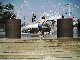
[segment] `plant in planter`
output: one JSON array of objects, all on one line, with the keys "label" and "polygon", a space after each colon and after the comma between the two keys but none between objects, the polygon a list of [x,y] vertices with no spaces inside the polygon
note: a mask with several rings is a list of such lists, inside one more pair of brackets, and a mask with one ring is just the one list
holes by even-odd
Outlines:
[{"label": "plant in planter", "polygon": [[9,3],[5,5],[3,5],[0,1],[0,25],[1,23],[0,29],[2,26],[2,28],[5,32],[5,37],[8,38],[21,38],[21,20],[20,19],[16,19],[16,15],[14,13],[14,6],[10,3]]}]

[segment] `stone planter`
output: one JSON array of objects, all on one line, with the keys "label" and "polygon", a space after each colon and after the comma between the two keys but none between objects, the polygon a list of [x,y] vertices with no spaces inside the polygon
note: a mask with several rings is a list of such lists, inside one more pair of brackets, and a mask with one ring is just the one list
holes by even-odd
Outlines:
[{"label": "stone planter", "polygon": [[78,37],[80,37],[80,22],[78,22]]},{"label": "stone planter", "polygon": [[67,37],[68,38],[72,38],[73,36],[73,22],[72,18],[65,18],[67,19],[64,18],[62,19],[57,19],[57,38],[63,38]]},{"label": "stone planter", "polygon": [[5,34],[6,38],[21,38],[21,20],[19,19],[13,19],[11,20],[9,19],[5,21]]}]

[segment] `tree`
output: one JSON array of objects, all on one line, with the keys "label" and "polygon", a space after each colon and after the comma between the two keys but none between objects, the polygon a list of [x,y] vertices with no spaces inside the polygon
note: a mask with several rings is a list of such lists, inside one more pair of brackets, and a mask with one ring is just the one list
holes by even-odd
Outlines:
[{"label": "tree", "polygon": [[9,2],[6,6],[5,4],[5,9],[9,10],[13,10],[14,8],[14,6]]},{"label": "tree", "polygon": [[8,4],[4,5],[0,2],[0,28],[3,28],[4,30],[5,24],[6,19],[15,19],[16,17],[16,15],[14,13],[14,6],[9,2]]},{"label": "tree", "polygon": [[1,2],[0,3],[0,21],[2,19],[3,13],[3,6]]},{"label": "tree", "polygon": [[4,20],[3,21],[7,19],[15,19],[16,15],[14,13],[14,6],[9,2],[8,4],[4,5],[2,5],[1,1],[0,3],[0,20]]}]

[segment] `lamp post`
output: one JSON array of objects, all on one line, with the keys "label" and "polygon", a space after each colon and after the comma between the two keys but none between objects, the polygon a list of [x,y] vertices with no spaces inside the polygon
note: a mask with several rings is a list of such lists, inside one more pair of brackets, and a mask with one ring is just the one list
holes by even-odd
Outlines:
[{"label": "lamp post", "polygon": [[70,2],[69,4],[64,5],[67,7],[68,7],[68,12],[70,18],[71,15],[71,8],[70,4],[71,6]]}]

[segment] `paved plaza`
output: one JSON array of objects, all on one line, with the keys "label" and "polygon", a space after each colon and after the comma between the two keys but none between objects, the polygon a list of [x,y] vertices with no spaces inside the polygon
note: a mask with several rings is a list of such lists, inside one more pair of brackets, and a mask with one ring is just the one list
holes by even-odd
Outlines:
[{"label": "paved plaza", "polygon": [[4,39],[0,39],[0,60],[80,60],[80,39],[79,38],[73,39],[57,39],[59,40],[55,39],[41,39],[43,40],[35,39],[12,39],[2,38]]}]

